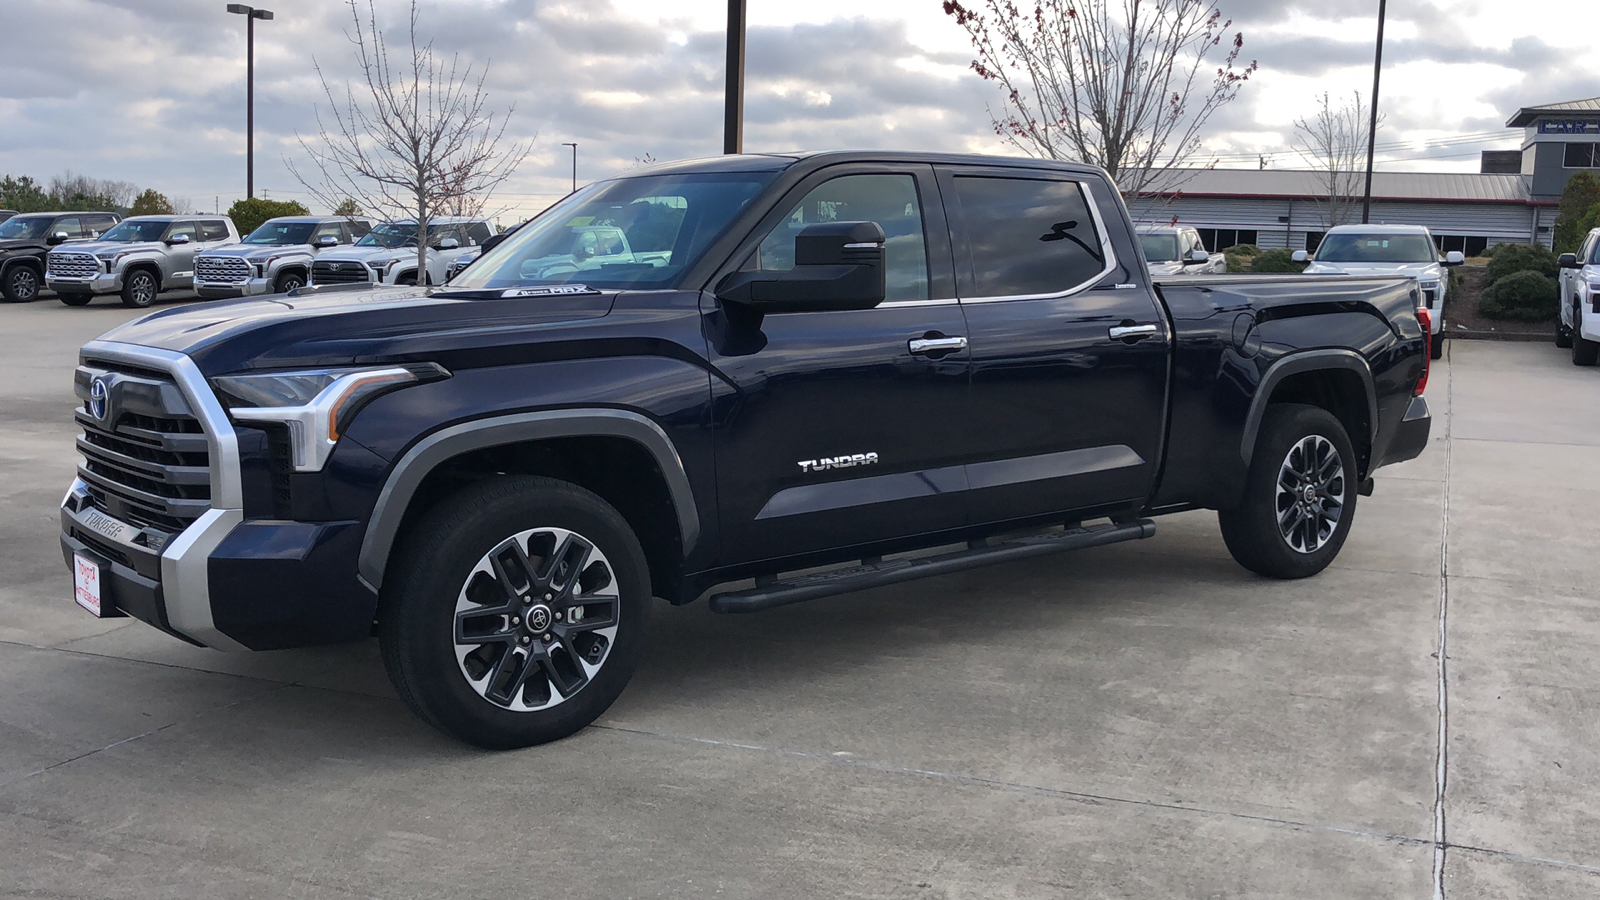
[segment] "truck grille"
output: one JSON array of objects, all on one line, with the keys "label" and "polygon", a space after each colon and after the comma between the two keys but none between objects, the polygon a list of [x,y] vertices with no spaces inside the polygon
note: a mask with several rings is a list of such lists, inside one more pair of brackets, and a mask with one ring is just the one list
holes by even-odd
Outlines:
[{"label": "truck grille", "polygon": [[244,259],[237,257],[210,257],[201,255],[195,258],[195,277],[197,281],[234,284],[248,280],[251,274],[251,267]]},{"label": "truck grille", "polygon": [[318,260],[313,263],[311,280],[313,284],[340,284],[366,282],[372,280],[368,268],[361,262],[346,262]]},{"label": "truck grille", "polygon": [[48,254],[48,272],[49,276],[74,277],[88,277],[98,274],[99,270],[98,260],[92,254],[74,253],[53,253]]},{"label": "truck grille", "polygon": [[77,475],[87,485],[89,496],[96,508],[123,521],[172,533],[180,532],[211,507],[210,447],[204,429],[175,381],[164,372],[90,360],[75,371],[75,390],[85,402],[73,415],[83,432],[75,444],[82,458]]}]

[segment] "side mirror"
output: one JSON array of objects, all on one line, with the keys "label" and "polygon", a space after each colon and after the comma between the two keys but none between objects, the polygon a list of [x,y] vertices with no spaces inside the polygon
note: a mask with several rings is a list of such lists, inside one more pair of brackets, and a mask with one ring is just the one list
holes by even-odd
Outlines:
[{"label": "side mirror", "polygon": [[457,249],[460,245],[459,240],[453,237],[446,237],[437,241],[433,246],[439,250],[450,250]]},{"label": "side mirror", "polygon": [[1290,255],[1293,262],[1307,262],[1310,260],[1310,256],[1308,252],[1303,250],[1297,250]]},{"label": "side mirror", "polygon": [[47,244],[52,245],[63,243],[69,239],[68,233],[64,231],[57,231],[47,239]]},{"label": "side mirror", "polygon": [[1558,258],[1558,267],[1563,268],[1577,269],[1582,267],[1574,253],[1563,253]]},{"label": "side mirror", "polygon": [[186,234],[178,234],[168,238],[165,242],[167,245],[172,246],[187,244],[191,242],[191,237]]},{"label": "side mirror", "polygon": [[1187,258],[1183,261],[1185,265],[1201,264],[1207,262],[1209,258],[1208,252],[1203,249],[1195,249],[1190,252]]},{"label": "side mirror", "polygon": [[323,235],[317,242],[317,247],[326,248],[336,246],[340,243],[338,237],[331,235]]},{"label": "side mirror", "polygon": [[808,226],[796,236],[794,269],[787,271],[736,271],[723,279],[716,292],[719,299],[763,313],[872,309],[885,299],[885,234],[877,222],[830,222]]},{"label": "side mirror", "polygon": [[1451,266],[1461,265],[1464,261],[1464,254],[1459,251],[1451,251],[1445,254],[1444,265]]}]

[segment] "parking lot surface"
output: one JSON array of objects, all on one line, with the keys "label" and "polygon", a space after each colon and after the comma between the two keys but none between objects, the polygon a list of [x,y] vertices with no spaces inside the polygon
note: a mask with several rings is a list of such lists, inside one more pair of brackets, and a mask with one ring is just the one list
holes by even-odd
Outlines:
[{"label": "parking lot surface", "polygon": [[626,693],[597,725],[554,745],[496,755],[460,746],[416,721],[392,695],[373,643],[262,654],[225,654],[186,646],[130,619],[95,621],[76,607],[57,545],[56,507],[73,474],[70,373],[78,344],[135,314],[108,300],[77,310],[48,301],[0,309],[0,784],[0,895],[65,897],[1221,897],[1431,897],[1600,896],[1600,700],[1600,606],[1590,581],[1600,487],[1585,477],[1600,446],[1600,370],[1578,369],[1550,345],[1453,342],[1428,386],[1435,436],[1422,458],[1380,472],[1340,558],[1316,579],[1267,582],[1231,562],[1209,513],[1162,518],[1155,539],[975,571],[741,617],[714,617],[703,605],[656,609],[651,650]]}]

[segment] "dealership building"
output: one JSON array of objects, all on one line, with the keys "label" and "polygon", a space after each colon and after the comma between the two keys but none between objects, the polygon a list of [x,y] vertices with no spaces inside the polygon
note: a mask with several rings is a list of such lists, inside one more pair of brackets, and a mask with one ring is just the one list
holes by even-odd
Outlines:
[{"label": "dealership building", "polygon": [[[1374,172],[1370,222],[1428,226],[1444,251],[1458,250],[1473,256],[1494,243],[1540,243],[1550,246],[1560,193],[1575,172],[1600,168],[1600,97],[1519,109],[1506,126],[1524,130],[1521,151],[1484,151],[1478,173]],[[1306,170],[1204,169],[1180,171],[1173,180],[1178,187],[1130,202],[1130,212],[1138,224],[1178,222],[1198,229],[1207,248],[1217,249],[1248,242],[1264,248],[1314,249],[1326,230],[1326,174]]]}]

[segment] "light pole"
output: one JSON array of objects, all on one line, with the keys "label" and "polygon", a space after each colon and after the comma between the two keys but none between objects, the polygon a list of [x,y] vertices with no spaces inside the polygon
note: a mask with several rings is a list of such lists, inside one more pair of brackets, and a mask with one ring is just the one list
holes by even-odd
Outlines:
[{"label": "light pole", "polygon": [[563,142],[562,146],[568,146],[572,148],[572,192],[576,192],[577,182],[577,150],[578,144],[575,142]]},{"label": "light pole", "polygon": [[237,3],[228,3],[226,9],[229,13],[245,15],[247,19],[247,197],[253,198],[253,94],[254,24],[256,20],[271,20],[275,17],[272,11]]},{"label": "light pole", "polygon": [[746,0],[728,0],[728,27],[727,31],[724,148],[724,154],[742,154],[744,75],[744,64],[746,39]]},{"label": "light pole", "polygon": [[1373,89],[1371,99],[1371,105],[1362,213],[1362,224],[1368,224],[1370,219],[1371,190],[1374,160],[1375,131],[1378,119],[1379,84],[1381,69],[1386,0],[1379,0],[1377,39],[1375,56]]}]

